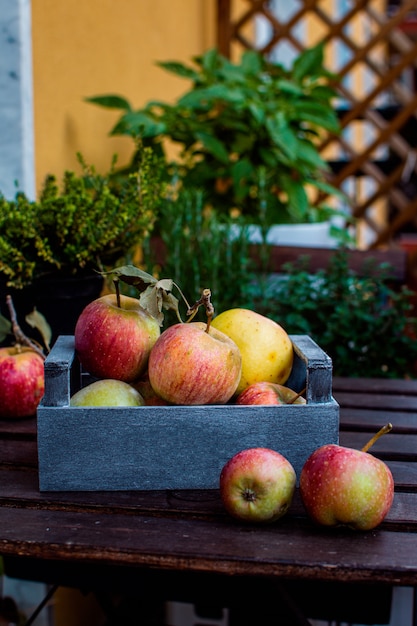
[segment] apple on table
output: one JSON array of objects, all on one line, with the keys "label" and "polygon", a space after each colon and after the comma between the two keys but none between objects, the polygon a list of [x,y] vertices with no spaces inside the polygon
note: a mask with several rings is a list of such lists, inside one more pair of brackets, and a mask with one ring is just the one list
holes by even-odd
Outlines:
[{"label": "apple on table", "polygon": [[243,449],[234,455],[222,468],[219,483],[221,499],[226,510],[232,517],[242,521],[258,523],[273,522],[284,516],[288,510],[293,498],[296,482],[296,473],[291,463],[280,453],[272,449],[261,447]]},{"label": "apple on table", "polygon": [[44,358],[29,347],[18,345],[0,348],[0,418],[15,418],[34,416],[38,406],[44,394]]},{"label": "apple on table", "polygon": [[382,435],[393,427],[389,424],[384,427],[360,450],[333,444],[323,445],[313,452],[305,462],[300,475],[300,494],[307,512],[313,521],[320,525],[329,526],[345,525],[357,530],[371,530],[380,524],[390,510],[394,495],[394,480],[390,469],[385,463],[368,452],[369,448]]}]

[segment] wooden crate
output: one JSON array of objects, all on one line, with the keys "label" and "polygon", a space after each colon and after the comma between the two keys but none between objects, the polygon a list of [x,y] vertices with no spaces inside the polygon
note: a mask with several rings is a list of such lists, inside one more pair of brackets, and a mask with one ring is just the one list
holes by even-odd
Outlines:
[{"label": "wooden crate", "polygon": [[306,335],[291,336],[294,347],[294,365],[287,385],[299,392],[306,386],[306,405],[259,406],[216,405],[206,406],[94,407],[69,407],[70,397],[89,378],[82,371],[75,354],[73,336],[59,336],[45,362],[45,394],[37,412],[39,469],[39,486],[41,491],[201,489],[217,489],[221,468],[231,456],[243,448],[262,446],[277,450],[289,459],[298,475],[306,458],[317,447],[326,443],[337,443],[339,430],[339,406],[332,396],[332,360]]}]

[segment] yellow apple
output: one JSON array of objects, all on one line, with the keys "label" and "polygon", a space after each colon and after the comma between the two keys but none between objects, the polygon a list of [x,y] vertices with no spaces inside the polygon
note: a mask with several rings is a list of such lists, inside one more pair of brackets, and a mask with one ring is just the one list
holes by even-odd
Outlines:
[{"label": "yellow apple", "polygon": [[236,344],[240,351],[242,359],[242,371],[240,381],[236,393],[238,395],[251,384],[258,382],[269,382],[281,384],[285,384],[291,372],[294,357],[292,341],[283,327],[269,318],[249,309],[235,308],[222,312],[212,320],[211,325],[230,337]]}]

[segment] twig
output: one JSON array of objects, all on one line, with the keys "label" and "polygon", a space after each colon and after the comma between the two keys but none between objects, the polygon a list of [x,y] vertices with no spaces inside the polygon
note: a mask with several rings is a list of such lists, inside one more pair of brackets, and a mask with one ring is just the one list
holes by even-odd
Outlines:
[{"label": "twig", "polygon": [[305,392],[306,392],[306,388],[304,388],[291,399],[287,404],[294,404],[298,398],[302,397]]},{"label": "twig", "polygon": [[9,310],[12,329],[17,345],[24,345],[30,348],[45,360],[45,355],[43,351],[38,345],[24,334],[19,325],[17,321],[17,317],[11,295],[6,295],[6,302]]},{"label": "twig", "polygon": [[190,307],[187,312],[187,316],[191,316],[188,321],[191,321],[195,316],[200,306],[204,305],[206,312],[207,319],[207,323],[206,332],[208,333],[212,319],[214,315],[214,307],[211,301],[211,289],[204,289],[201,298]]}]

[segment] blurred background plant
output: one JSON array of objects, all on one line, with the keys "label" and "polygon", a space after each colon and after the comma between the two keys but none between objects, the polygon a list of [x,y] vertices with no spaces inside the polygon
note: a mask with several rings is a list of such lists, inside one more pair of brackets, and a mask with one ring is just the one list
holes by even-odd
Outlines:
[{"label": "blurred background plant", "polygon": [[333,371],[335,376],[394,378],[415,377],[417,353],[417,320],[413,313],[412,297],[416,295],[407,286],[394,284],[392,269],[388,264],[382,263],[377,266],[372,262],[368,263],[360,277],[351,270],[348,263],[348,250],[341,248],[335,252],[327,269],[311,273],[308,269],[308,257],[300,258],[299,262],[285,265],[285,275],[272,280],[265,276],[250,284],[247,302],[257,310],[277,321],[291,334],[308,334],[329,354],[333,361]]},{"label": "blurred background plant", "polygon": [[[266,199],[266,211],[263,217],[267,224],[317,222],[340,213],[333,206],[321,201],[321,191],[340,196],[340,191],[330,186],[326,179],[327,164],[319,154],[316,141],[325,132],[338,133],[340,129],[337,116],[332,105],[335,92],[330,85],[335,78],[323,66],[323,45],[319,44],[301,53],[289,69],[267,60],[262,54],[255,51],[247,51],[242,55],[240,63],[234,64],[213,49],[194,59],[192,65],[175,62],[160,62],[160,67],[191,82],[191,87],[173,104],[152,100],[136,111],[125,97],[110,94],[90,97],[88,101],[97,105],[121,110],[121,115],[111,134],[140,138],[144,146],[152,146],[165,163],[168,180],[176,173],[185,189],[202,189],[206,203],[225,216],[237,209],[254,223],[259,223],[260,175],[262,177]],[[123,175],[135,168],[138,156],[135,150],[130,166],[118,174]]]},{"label": "blurred background plant", "polygon": [[[158,217],[157,235],[149,237],[143,243],[140,263],[146,271],[161,278],[172,278],[180,287],[190,304],[199,299],[203,289],[210,288],[216,312],[240,304],[249,288],[250,281],[255,279],[253,260],[250,255],[250,245],[247,225],[244,218],[238,214],[234,217],[216,212],[205,203],[204,191],[192,188],[186,189],[180,188],[171,190],[161,201]],[[200,311],[195,319],[204,319],[204,312]],[[168,313],[166,319],[169,324],[173,321]]]}]

